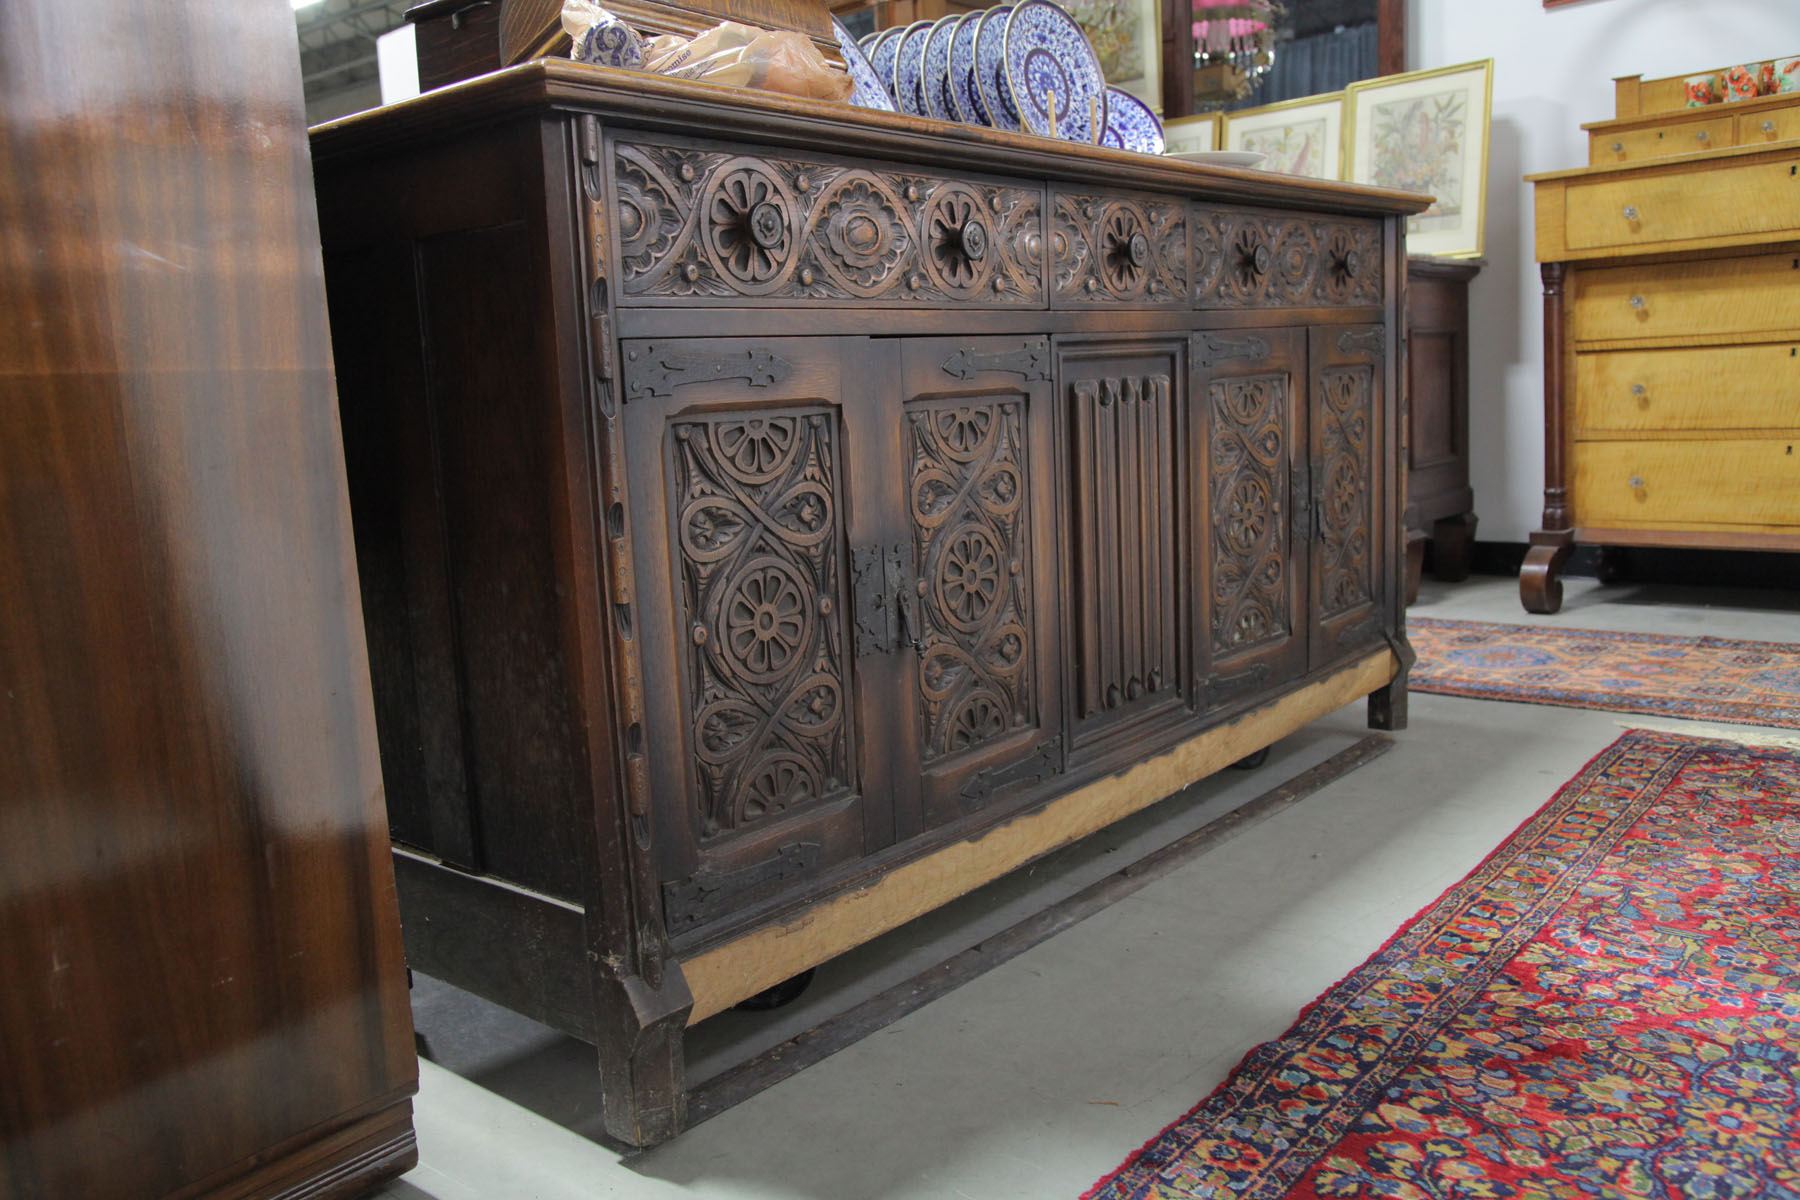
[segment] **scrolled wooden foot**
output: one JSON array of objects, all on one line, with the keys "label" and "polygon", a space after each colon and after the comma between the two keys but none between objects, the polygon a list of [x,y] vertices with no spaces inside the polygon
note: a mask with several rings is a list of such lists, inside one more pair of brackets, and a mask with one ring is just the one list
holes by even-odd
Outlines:
[{"label": "scrolled wooden foot", "polygon": [[1532,545],[1524,560],[1519,577],[1521,602],[1526,611],[1539,614],[1554,614],[1560,610],[1563,599],[1563,587],[1558,575],[1573,550],[1573,542],[1554,543],[1538,542]]}]

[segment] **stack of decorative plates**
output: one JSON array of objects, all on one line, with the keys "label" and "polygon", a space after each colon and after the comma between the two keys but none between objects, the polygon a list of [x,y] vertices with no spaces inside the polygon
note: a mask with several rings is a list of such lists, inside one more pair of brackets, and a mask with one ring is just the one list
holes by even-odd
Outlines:
[{"label": "stack of decorative plates", "polygon": [[852,103],[914,115],[1151,153],[1163,151],[1162,128],[1154,113],[1129,94],[1107,86],[1097,59],[1080,25],[1052,0],[1022,0],[1015,4],[887,29],[856,41],[839,25],[836,32],[855,86]]}]

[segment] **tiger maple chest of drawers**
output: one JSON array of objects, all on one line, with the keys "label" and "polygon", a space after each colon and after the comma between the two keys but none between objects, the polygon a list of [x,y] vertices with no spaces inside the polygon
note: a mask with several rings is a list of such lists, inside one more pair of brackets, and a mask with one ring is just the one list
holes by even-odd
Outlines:
[{"label": "tiger maple chest of drawers", "polygon": [[1658,103],[1657,81],[1620,80],[1620,119],[1590,125],[1590,166],[1529,177],[1536,190],[1536,252],[1545,286],[1545,510],[1521,574],[1521,600],[1530,612],[1554,613],[1562,603],[1558,574],[1576,544],[1800,550],[1800,276],[1800,93],[1692,109],[1638,111],[1637,95]]}]

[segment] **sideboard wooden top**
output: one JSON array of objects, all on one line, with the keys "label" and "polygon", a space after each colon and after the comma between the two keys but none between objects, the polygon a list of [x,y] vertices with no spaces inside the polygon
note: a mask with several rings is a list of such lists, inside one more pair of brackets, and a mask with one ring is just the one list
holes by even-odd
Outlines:
[{"label": "sideboard wooden top", "polygon": [[311,131],[313,158],[320,165],[390,152],[408,145],[441,141],[495,121],[545,110],[574,110],[637,128],[751,138],[759,142],[930,164],[1176,192],[1209,199],[1303,207],[1315,211],[1373,214],[1413,214],[1424,210],[1432,201],[1427,195],[1343,183],[1296,178],[1252,169],[1226,168],[786,96],[768,92],[684,81],[646,73],[618,71],[557,59],[542,59],[440,88],[416,98],[318,126]]}]

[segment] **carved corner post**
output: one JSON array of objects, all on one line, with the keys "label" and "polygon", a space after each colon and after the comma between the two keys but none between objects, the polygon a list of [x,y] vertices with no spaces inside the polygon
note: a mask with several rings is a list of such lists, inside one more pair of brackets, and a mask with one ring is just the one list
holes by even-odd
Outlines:
[{"label": "carved corner post", "polygon": [[1409,671],[1415,656],[1405,634],[1405,611],[1408,598],[1409,574],[1405,522],[1410,431],[1410,398],[1408,392],[1405,330],[1407,267],[1404,242],[1405,216],[1391,216],[1385,219],[1385,282],[1388,295],[1394,297],[1389,325],[1384,331],[1385,364],[1382,375],[1387,409],[1395,417],[1385,422],[1386,434],[1381,452],[1386,477],[1394,481],[1395,503],[1386,513],[1382,533],[1386,573],[1384,627],[1398,669],[1388,684],[1369,695],[1367,721],[1371,728],[1389,731],[1403,730],[1408,724],[1407,688]]},{"label": "carved corner post", "polygon": [[568,464],[572,538],[592,548],[584,555],[578,549],[576,588],[580,691],[590,801],[576,816],[582,843],[595,858],[587,871],[585,932],[607,1133],[633,1146],[651,1145],[672,1137],[687,1125],[683,1036],[694,1001],[669,948],[654,857],[650,780],[644,742],[645,705],[641,663],[633,633],[634,578],[612,303],[599,121],[590,115],[573,118],[576,186],[570,189],[584,237],[571,236],[568,213],[552,194],[548,203],[551,246],[582,245],[580,264],[552,253],[553,274],[580,268],[582,276],[556,280],[559,292],[579,291],[581,303],[573,307],[580,328],[557,328],[578,347],[558,360],[585,364],[584,378],[566,382],[577,402],[564,408],[579,430],[564,439],[566,447],[594,447],[595,477],[587,479],[583,460]]},{"label": "carved corner post", "polygon": [[1564,289],[1566,263],[1546,262],[1540,265],[1544,289],[1545,479],[1542,528],[1530,535],[1531,545],[1520,572],[1520,599],[1527,612],[1553,614],[1561,608],[1563,589],[1557,575],[1574,549],[1574,536],[1567,499],[1565,439],[1567,394],[1566,331]]}]

